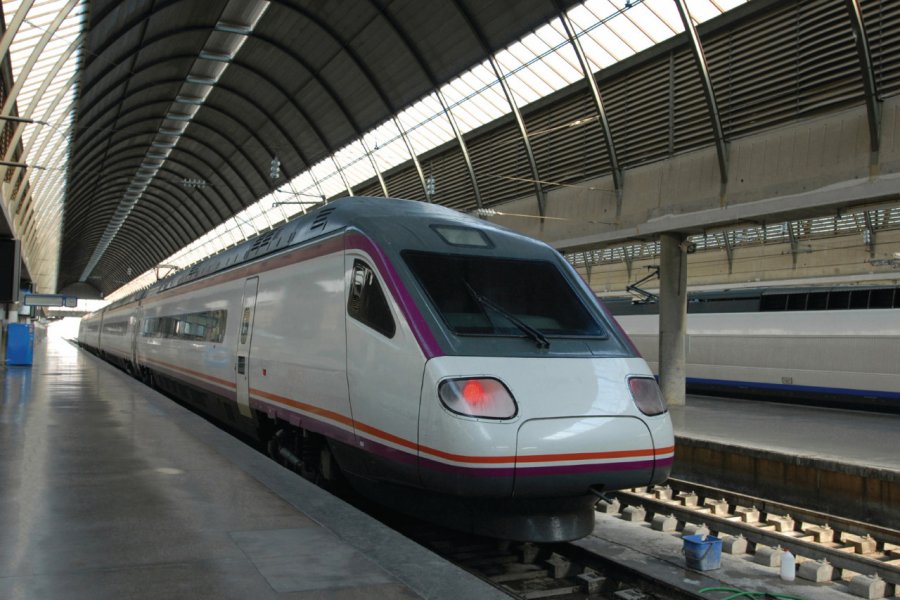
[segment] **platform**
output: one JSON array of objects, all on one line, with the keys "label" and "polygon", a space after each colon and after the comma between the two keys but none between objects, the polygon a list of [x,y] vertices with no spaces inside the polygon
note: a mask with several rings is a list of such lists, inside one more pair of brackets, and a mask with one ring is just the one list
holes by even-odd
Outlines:
[{"label": "platform", "polygon": [[35,349],[34,366],[2,368],[0,426],[0,599],[204,598],[305,598],[328,599],[385,598],[504,598],[508,597],[290,472],[118,370],[61,339],[50,338]]},{"label": "platform", "polygon": [[695,396],[688,396],[686,406],[670,407],[676,435],[676,456],[672,476],[782,502],[815,509],[900,530],[900,415],[802,406],[769,402]]}]

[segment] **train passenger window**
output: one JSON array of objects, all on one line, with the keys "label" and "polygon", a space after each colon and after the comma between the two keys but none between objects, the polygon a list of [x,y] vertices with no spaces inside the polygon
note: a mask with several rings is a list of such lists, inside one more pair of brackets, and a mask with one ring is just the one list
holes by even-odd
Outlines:
[{"label": "train passenger window", "polygon": [[760,311],[768,312],[771,311],[782,311],[786,309],[788,298],[788,294],[774,294],[770,295],[765,295],[761,298]]},{"label": "train passenger window", "polygon": [[808,294],[807,310],[825,310],[827,307],[827,300],[828,296],[827,292],[813,292]]},{"label": "train passenger window", "polygon": [[829,293],[828,306],[828,310],[836,310],[847,309],[849,305],[850,295],[850,291],[833,291]]},{"label": "train passenger window", "polygon": [[870,299],[869,308],[891,308],[894,300],[894,288],[883,288],[881,289],[872,289]]},{"label": "train passenger window", "polygon": [[849,309],[864,309],[868,308],[869,302],[870,290],[865,289],[863,290],[855,290],[851,291]]},{"label": "train passenger window", "polygon": [[392,338],[397,330],[384,294],[373,269],[359,259],[355,260],[351,277],[348,305],[348,314],[355,319],[374,329],[387,337]]},{"label": "train passenger window", "polygon": [[803,292],[803,293],[788,294],[788,303],[787,310],[792,311],[801,311],[806,310],[807,300],[807,293]]},{"label": "train passenger window", "polygon": [[240,340],[240,344],[246,344],[249,331],[250,324],[251,310],[249,307],[245,307],[243,312],[241,325]]},{"label": "train passenger window", "polygon": [[180,315],[157,317],[148,317],[143,320],[141,335],[145,337],[151,337],[184,339],[221,343],[224,339],[227,316],[227,310],[214,310]]}]

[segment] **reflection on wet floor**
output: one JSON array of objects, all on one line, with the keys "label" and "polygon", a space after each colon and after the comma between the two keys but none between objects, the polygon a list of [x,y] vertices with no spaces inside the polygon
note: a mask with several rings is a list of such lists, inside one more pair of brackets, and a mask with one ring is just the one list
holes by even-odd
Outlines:
[{"label": "reflection on wet floor", "polygon": [[[283,598],[313,590],[317,598],[415,598],[409,585],[390,573],[407,569],[403,580],[423,580],[418,589],[449,589],[433,597],[489,597],[496,592],[471,578],[449,575],[441,566],[417,567],[421,549],[271,461],[127,375],[52,333],[35,346],[33,367],[0,367],[0,599],[197,598]],[[287,549],[312,539],[331,556],[341,556],[342,564],[283,564],[269,557],[272,540],[284,540]]]}]

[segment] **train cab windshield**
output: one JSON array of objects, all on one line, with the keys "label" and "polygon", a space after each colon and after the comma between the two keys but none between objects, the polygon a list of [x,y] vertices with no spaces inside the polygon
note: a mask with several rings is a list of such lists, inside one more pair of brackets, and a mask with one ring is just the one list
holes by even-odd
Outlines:
[{"label": "train cab windshield", "polygon": [[606,338],[605,329],[586,307],[555,265],[548,261],[498,258],[481,255],[453,255],[414,251],[405,251],[403,257],[451,331],[458,335],[483,335],[528,337],[539,347],[549,347],[551,337],[575,337]]}]

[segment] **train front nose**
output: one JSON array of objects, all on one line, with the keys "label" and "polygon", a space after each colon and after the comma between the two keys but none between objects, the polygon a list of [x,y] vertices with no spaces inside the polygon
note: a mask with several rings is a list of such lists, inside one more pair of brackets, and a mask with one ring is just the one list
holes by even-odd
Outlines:
[{"label": "train front nose", "polygon": [[[443,357],[429,361],[426,371],[419,422],[420,474],[425,486],[472,496],[539,498],[588,496],[592,489],[607,490],[648,485],[665,480],[672,459],[673,441],[671,422],[660,397],[654,402],[658,389],[644,360],[633,358],[499,358]],[[497,389],[488,395],[503,402],[491,402],[494,412],[484,412],[481,396],[489,390],[488,383]]]},{"label": "train front nose", "polygon": [[607,417],[599,416],[587,417],[576,417],[532,419],[524,422],[519,429],[517,439],[514,496],[521,497],[574,496],[590,493],[591,489],[601,490],[618,489],[648,484],[653,481],[656,465],[656,450],[650,430],[640,418],[629,416]]}]

